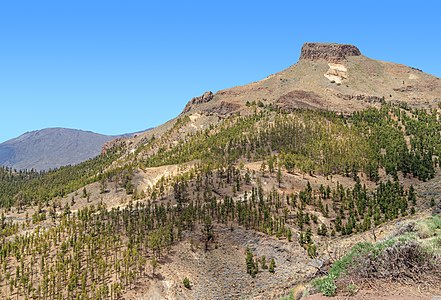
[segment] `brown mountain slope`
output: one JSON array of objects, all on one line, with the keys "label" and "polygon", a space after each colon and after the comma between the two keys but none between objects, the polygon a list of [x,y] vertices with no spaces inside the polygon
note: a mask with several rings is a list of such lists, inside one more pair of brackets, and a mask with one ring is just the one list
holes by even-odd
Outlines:
[{"label": "brown mountain slope", "polygon": [[363,56],[356,46],[335,44],[306,43],[302,48],[300,59],[296,64],[282,71],[257,82],[220,91],[215,94],[206,93],[202,96],[191,100],[184,110],[184,113],[200,112],[207,113],[214,113],[222,115],[236,111],[243,111],[247,101],[260,101],[265,104],[271,103],[285,108],[316,108],[347,112],[362,109],[381,101],[403,101],[413,106],[428,106],[433,105],[441,100],[441,80],[417,69],[398,64],[374,60]]},{"label": "brown mountain slope", "polygon": [[[287,110],[299,108],[327,109],[345,112],[379,105],[384,101],[403,101],[417,107],[429,107],[438,103],[440,91],[438,79],[414,69],[367,59],[355,46],[332,44],[305,44],[300,61],[288,69],[255,83],[193,98],[180,116],[146,133],[116,142],[126,145],[119,150],[125,154],[105,170],[97,172],[94,182],[62,194],[39,205],[22,207],[23,194],[14,195],[18,207],[0,211],[0,224],[8,242],[15,236],[36,232],[30,241],[18,238],[16,244],[4,247],[2,266],[8,273],[0,278],[0,298],[27,299],[27,278],[33,278],[36,291],[65,299],[87,296],[91,299],[109,298],[114,299],[280,299],[291,292],[295,300],[319,290],[309,285],[311,279],[328,273],[327,281],[321,281],[332,295],[337,289],[337,297],[358,292],[359,299],[388,299],[401,288],[387,283],[379,295],[374,286],[361,285],[367,277],[341,278],[329,268],[358,243],[367,242],[362,249],[376,252],[368,244],[395,238],[411,237],[434,250],[441,251],[436,234],[441,236],[441,226],[431,216],[435,202],[439,204],[441,175],[433,154],[438,152],[414,151],[414,157],[359,169],[355,162],[381,160],[380,155],[396,159],[394,153],[405,154],[406,143],[425,149],[432,144],[441,149],[438,123],[439,111],[430,116],[403,108],[379,112],[362,130],[353,132],[348,128],[359,126],[350,116],[341,120],[333,114],[294,111],[291,117],[271,110],[269,105],[282,107]],[[431,280],[409,281],[410,299],[425,299],[441,293],[437,271]],[[410,163],[416,173],[403,172],[403,163]],[[378,147],[370,146],[391,139],[393,143]],[[251,114],[255,115],[245,119],[228,114]],[[295,121],[276,122],[279,115]],[[422,118],[414,125],[409,116]],[[436,167],[435,178],[427,176]],[[6,224],[4,220],[15,222],[20,226]],[[430,270],[440,270],[435,262]],[[388,171],[390,164],[399,171]],[[432,137],[426,140],[417,132]],[[285,145],[294,146],[283,153]],[[253,131],[265,133],[253,136]]]},{"label": "brown mountain slope", "polygon": [[[302,48],[301,54],[298,62],[286,69],[270,76],[260,81],[219,91],[215,93],[207,92],[200,96],[192,99],[188,102],[180,116],[190,116],[191,123],[176,131],[175,136],[167,137],[170,143],[176,142],[183,134],[204,129],[233,113],[239,113],[243,115],[253,113],[255,108],[247,103],[269,104],[289,110],[299,108],[323,109],[346,113],[364,109],[373,106],[379,107],[381,101],[392,102],[400,101],[405,102],[414,107],[436,107],[441,100],[441,79],[405,65],[375,60],[362,55],[359,49],[353,45],[317,43],[306,43]],[[122,141],[128,146],[129,151],[134,152],[137,147],[153,136],[159,137],[173,127],[178,117],[148,132],[141,134],[134,138]]]}]

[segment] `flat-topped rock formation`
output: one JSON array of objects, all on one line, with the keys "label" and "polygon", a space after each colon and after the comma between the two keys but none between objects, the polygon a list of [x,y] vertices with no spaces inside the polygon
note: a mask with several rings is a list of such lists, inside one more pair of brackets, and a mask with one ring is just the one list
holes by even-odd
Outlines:
[{"label": "flat-topped rock formation", "polygon": [[300,59],[307,60],[314,60],[323,59],[329,62],[339,62],[345,59],[349,56],[360,56],[361,54],[360,50],[356,46],[348,44],[324,43],[305,43],[302,47],[301,52]]}]

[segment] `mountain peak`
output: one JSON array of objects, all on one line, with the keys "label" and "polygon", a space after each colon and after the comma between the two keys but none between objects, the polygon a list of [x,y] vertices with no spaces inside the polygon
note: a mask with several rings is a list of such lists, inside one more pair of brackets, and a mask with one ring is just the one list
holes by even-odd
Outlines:
[{"label": "mountain peak", "polygon": [[11,167],[15,169],[25,169],[48,170],[66,165],[79,163],[95,156],[99,154],[104,143],[117,137],[103,135],[87,131],[63,128],[46,128],[44,129],[28,132],[16,138],[7,141],[0,144],[0,165]]},{"label": "mountain peak", "polygon": [[360,50],[356,46],[348,44],[326,43],[305,43],[302,47],[301,52],[300,59],[307,60],[315,60],[322,59],[326,60],[330,62],[337,62],[341,61],[345,59],[349,56],[360,56],[361,54]]}]

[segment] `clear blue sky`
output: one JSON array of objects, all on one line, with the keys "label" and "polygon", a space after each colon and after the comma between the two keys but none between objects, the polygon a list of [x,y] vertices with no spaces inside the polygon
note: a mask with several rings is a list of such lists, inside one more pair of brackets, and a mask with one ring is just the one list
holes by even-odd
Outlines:
[{"label": "clear blue sky", "polygon": [[364,54],[372,58],[403,63],[441,77],[441,17],[441,1],[362,1],[296,1],[228,1],[130,1],[99,1],[89,0],[55,1],[0,1],[0,142],[28,131],[48,127],[63,127],[83,129],[106,134],[114,134],[136,131],[158,125],[179,114],[189,99],[208,90],[214,91],[259,80],[297,62],[301,45],[307,41],[351,43],[357,45]]}]

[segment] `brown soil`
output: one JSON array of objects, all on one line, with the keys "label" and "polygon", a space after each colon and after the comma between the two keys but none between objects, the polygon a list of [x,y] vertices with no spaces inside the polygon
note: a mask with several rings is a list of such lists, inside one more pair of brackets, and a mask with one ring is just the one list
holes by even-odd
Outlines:
[{"label": "brown soil", "polygon": [[[202,236],[196,236],[189,237],[183,242],[173,247],[167,257],[162,262],[158,277],[153,280],[147,279],[139,283],[137,289],[127,292],[125,296],[126,299],[143,299],[152,292],[151,284],[166,299],[277,299],[286,293],[298,282],[314,273],[315,269],[309,265],[310,259],[297,242],[289,242],[241,228],[235,228],[232,232],[228,226],[216,226],[215,231],[216,238],[214,243],[210,244],[210,248],[206,253],[201,240]],[[256,257],[265,256],[268,262],[272,257],[276,260],[276,272],[272,274],[266,270],[261,270],[254,279],[246,273],[245,254],[247,246],[251,249]],[[191,289],[186,289],[182,283],[183,277],[188,277],[192,283]]]},{"label": "brown soil", "polygon": [[[293,242],[236,227],[231,231],[228,225],[215,225],[215,242],[211,243],[209,251],[205,252],[201,232],[198,228],[181,243],[172,247],[168,255],[160,261],[160,268],[155,277],[149,276],[140,280],[135,287],[124,293],[124,299],[278,299],[285,295],[298,284],[310,280],[317,269],[311,266],[312,261],[297,241],[297,230],[293,229]],[[308,180],[315,190],[322,184],[334,187],[338,182],[347,188],[355,183],[351,178],[336,175],[332,177],[312,176],[295,172],[293,174],[283,173],[282,185],[279,190],[275,174],[268,173],[261,179],[264,190],[269,191],[274,188],[287,194],[304,189]],[[387,286],[382,282],[369,286],[362,286],[353,299],[430,299],[429,296],[440,294],[436,290],[416,286],[396,285]],[[89,205],[97,205],[101,200],[109,207],[127,205],[131,198],[122,188],[116,190],[110,182],[107,187],[108,192],[100,194],[99,182],[87,186],[87,191],[91,194],[89,204],[86,198],[81,197],[82,189],[59,200],[62,207],[74,197],[75,203],[71,210],[75,211]],[[315,237],[321,256],[328,258],[331,262],[340,257],[356,243],[364,241],[375,241],[372,231],[344,237]],[[261,270],[254,279],[246,273],[245,256],[245,248],[249,246],[257,257],[265,256],[268,262],[273,257],[276,262],[276,273],[272,274],[265,270]],[[134,181],[139,191],[157,182],[162,174],[175,175],[179,172],[177,166],[166,166],[158,168],[149,168],[135,173]],[[386,239],[395,233],[398,225],[417,220],[428,215],[430,211],[427,210],[415,215],[395,220],[385,224],[375,230],[377,240]],[[418,183],[416,187],[425,202],[424,193],[436,190],[440,181],[439,174],[435,179],[425,183]],[[27,212],[30,217],[35,209],[29,207],[26,212],[16,213],[16,209],[6,215],[22,225]],[[261,162],[246,163],[243,169],[259,172]],[[182,285],[183,277],[189,277],[193,287],[189,290]],[[360,174],[361,181],[371,188],[375,185]],[[49,218],[39,225],[47,228],[54,225]],[[410,178],[399,178],[407,185],[417,182]],[[219,194],[231,194],[231,190],[218,189]],[[29,228],[19,233],[28,232],[36,226],[31,223]],[[322,299],[317,295],[313,295],[311,299]],[[347,299],[347,296],[340,296],[335,299]],[[419,207],[423,208],[428,205],[421,203]],[[320,222],[330,222],[326,218]],[[169,201],[167,198],[157,201]],[[58,208],[60,214],[62,208]]]},{"label": "brown soil", "polygon": [[306,300],[321,300],[330,299],[341,300],[345,299],[362,300],[436,300],[441,299],[441,286],[429,286],[422,284],[404,284],[396,282],[390,282],[380,281],[376,280],[357,288],[356,294],[352,295],[338,295],[332,298],[326,297],[320,294],[316,294],[303,298]]}]

